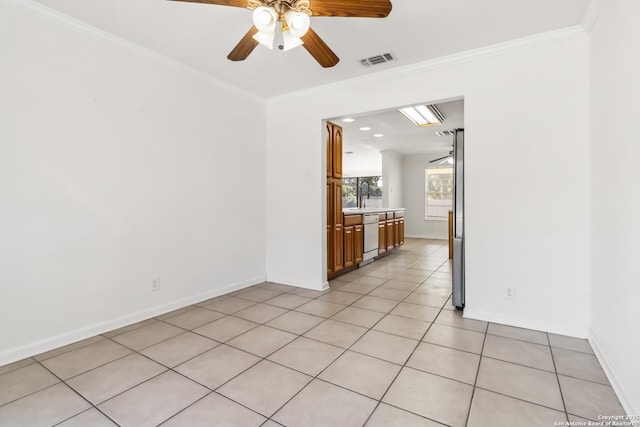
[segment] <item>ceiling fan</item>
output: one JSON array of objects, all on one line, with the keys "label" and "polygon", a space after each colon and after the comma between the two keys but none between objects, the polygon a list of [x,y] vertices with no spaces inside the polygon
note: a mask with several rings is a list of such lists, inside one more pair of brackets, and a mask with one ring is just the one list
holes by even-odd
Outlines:
[{"label": "ceiling fan", "polygon": [[390,0],[171,0],[178,1],[200,3],[246,8],[254,10],[253,18],[254,24],[226,58],[233,61],[244,61],[259,43],[271,49],[277,33],[278,37],[277,46],[279,50],[287,50],[302,45],[323,68],[331,67],[339,63],[339,58],[315,32],[310,27],[309,16],[326,17],[331,16],[350,17],[384,18],[390,13],[392,5]]},{"label": "ceiling fan", "polygon": [[437,164],[441,165],[445,163],[451,164],[452,166],[454,162],[453,157],[453,150],[450,150],[448,155],[432,160],[428,162],[431,163],[440,162]]}]

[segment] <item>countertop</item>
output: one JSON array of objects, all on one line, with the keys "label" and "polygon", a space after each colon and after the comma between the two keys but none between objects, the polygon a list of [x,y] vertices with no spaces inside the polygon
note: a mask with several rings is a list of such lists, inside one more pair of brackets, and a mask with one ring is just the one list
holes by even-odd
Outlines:
[{"label": "countertop", "polygon": [[369,214],[382,213],[394,211],[404,211],[404,208],[345,208],[343,210],[343,214],[348,215]]}]

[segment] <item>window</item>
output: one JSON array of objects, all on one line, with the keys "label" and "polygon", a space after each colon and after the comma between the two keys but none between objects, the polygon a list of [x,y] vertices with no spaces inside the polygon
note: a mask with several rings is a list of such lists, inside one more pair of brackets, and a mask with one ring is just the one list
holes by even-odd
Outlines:
[{"label": "window", "polygon": [[378,176],[374,177],[356,177],[343,179],[343,208],[351,208],[382,207],[382,190],[381,186],[382,182],[381,177]]},{"label": "window", "polygon": [[452,209],[453,189],[453,167],[446,167],[444,168],[431,168],[425,169],[425,219],[432,219],[447,218],[448,211]]}]

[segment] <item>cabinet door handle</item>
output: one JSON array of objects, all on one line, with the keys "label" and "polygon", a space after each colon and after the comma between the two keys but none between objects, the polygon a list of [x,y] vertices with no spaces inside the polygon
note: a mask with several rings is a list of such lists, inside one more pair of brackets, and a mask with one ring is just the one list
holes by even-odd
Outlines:
[{"label": "cabinet door handle", "polygon": [[351,232],[353,231],[349,230],[345,232],[347,233],[345,234],[348,234],[353,233]]}]

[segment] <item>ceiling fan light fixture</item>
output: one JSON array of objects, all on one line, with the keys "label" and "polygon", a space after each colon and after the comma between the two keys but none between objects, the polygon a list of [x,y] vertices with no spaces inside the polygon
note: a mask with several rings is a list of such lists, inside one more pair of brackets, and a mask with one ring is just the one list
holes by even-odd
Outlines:
[{"label": "ceiling fan light fixture", "polygon": [[289,10],[285,15],[285,21],[292,36],[299,38],[304,36],[310,28],[310,20],[309,16],[305,13]]},{"label": "ceiling fan light fixture", "polygon": [[278,19],[278,15],[276,11],[270,7],[266,7],[262,6],[255,9],[253,13],[253,22],[257,29],[261,32],[270,33],[275,32],[276,24]]},{"label": "ceiling fan light fixture", "polygon": [[290,30],[283,30],[282,35],[283,40],[283,44],[281,50],[287,51],[300,46],[304,44],[299,37],[294,36]]},{"label": "ceiling fan light fixture", "polygon": [[454,161],[452,157],[450,157],[447,159],[447,163],[450,165],[453,165],[454,163]]},{"label": "ceiling fan light fixture", "polygon": [[274,41],[275,37],[275,32],[273,33],[267,33],[260,31],[253,36],[253,37],[257,42],[271,50],[273,50]]}]

